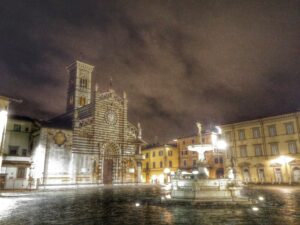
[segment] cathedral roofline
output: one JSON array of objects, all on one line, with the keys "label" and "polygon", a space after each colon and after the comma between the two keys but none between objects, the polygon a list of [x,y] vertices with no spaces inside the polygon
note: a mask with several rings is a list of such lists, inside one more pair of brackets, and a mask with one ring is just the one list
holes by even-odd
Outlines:
[{"label": "cathedral roofline", "polygon": [[76,68],[82,69],[86,69],[90,71],[93,71],[95,67],[95,66],[89,64],[78,60],[75,61],[65,68],[68,70],[73,70],[71,69],[78,67]]}]

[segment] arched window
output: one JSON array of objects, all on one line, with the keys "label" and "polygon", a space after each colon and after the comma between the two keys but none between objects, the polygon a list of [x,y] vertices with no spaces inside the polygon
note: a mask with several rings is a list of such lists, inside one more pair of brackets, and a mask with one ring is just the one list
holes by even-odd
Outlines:
[{"label": "arched window", "polygon": [[87,79],[81,78],[80,79],[80,88],[87,88]]},{"label": "arched window", "polygon": [[86,98],[81,96],[79,99],[79,104],[80,106],[84,106],[86,103]]}]

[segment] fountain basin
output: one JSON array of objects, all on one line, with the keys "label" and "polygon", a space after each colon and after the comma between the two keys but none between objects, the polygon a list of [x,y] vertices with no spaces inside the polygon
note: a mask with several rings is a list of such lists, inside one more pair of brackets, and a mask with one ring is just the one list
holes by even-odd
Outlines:
[{"label": "fountain basin", "polygon": [[189,202],[203,204],[211,204],[215,205],[224,204],[243,204],[247,205],[256,203],[247,197],[242,196],[241,191],[243,188],[241,184],[231,179],[193,179],[193,174],[189,178],[185,176],[185,179],[172,179],[172,187],[169,196],[163,199],[167,202]]}]

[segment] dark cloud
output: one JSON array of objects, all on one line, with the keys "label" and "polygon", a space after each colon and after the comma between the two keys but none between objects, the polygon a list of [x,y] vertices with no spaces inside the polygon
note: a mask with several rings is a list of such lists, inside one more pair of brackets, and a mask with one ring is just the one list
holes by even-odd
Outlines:
[{"label": "dark cloud", "polygon": [[163,141],[194,132],[194,121],[203,121],[207,124],[222,123],[299,110],[300,88],[299,64],[300,36],[300,9],[298,1],[130,1],[76,1],[3,1],[0,10],[0,92],[24,99],[23,104],[13,106],[13,110],[18,113],[45,119],[64,112],[68,78],[65,67],[76,58],[95,65],[94,81],[99,83],[102,90],[107,88],[111,76],[114,81],[114,87],[120,94],[125,90],[129,98],[129,117],[135,123],[141,121],[146,139],[152,141],[156,135]]}]

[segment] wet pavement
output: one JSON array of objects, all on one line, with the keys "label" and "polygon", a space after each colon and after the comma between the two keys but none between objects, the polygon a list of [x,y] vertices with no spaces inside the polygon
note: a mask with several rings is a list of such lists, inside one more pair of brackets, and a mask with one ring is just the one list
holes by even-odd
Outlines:
[{"label": "wet pavement", "polygon": [[36,192],[32,192],[20,195],[9,195],[0,197],[0,224],[14,225],[47,224],[98,224],[109,225],[120,224],[124,225],[129,224],[196,224],[200,225],[205,224],[246,225],[259,224],[282,225],[300,225],[300,187],[252,187],[245,191],[247,195],[257,199],[260,196],[264,196],[265,201],[258,206],[258,211],[254,211],[251,207],[241,208],[218,207],[216,208],[206,208],[202,206],[180,205],[166,205],[160,203],[160,199],[164,192],[159,186],[120,186],[118,187],[82,188],[78,189]]}]

